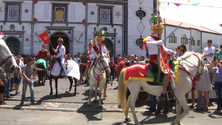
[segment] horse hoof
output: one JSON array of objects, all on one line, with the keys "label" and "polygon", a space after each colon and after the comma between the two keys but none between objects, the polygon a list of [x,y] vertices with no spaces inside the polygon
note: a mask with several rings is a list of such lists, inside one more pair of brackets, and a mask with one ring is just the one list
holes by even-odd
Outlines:
[{"label": "horse hoof", "polygon": [[103,107],[102,106],[98,106],[98,109],[102,109]]},{"label": "horse hoof", "polygon": [[131,119],[129,118],[125,118],[125,122],[131,122]]},{"label": "horse hoof", "polygon": [[72,94],[75,96],[76,96],[76,93]]},{"label": "horse hoof", "polygon": [[50,92],[50,95],[53,95],[53,92]]},{"label": "horse hoof", "polygon": [[92,106],[90,105],[92,104],[87,104],[88,107]]},{"label": "horse hoof", "polygon": [[171,122],[171,125],[184,125],[180,122]]},{"label": "horse hoof", "polygon": [[68,90],[67,89],[65,93],[68,93],[69,95],[70,91]]}]

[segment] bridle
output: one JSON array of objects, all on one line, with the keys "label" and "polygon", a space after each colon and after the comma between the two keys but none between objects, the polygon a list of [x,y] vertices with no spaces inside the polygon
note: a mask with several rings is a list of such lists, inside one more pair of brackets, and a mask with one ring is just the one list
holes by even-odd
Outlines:
[{"label": "bridle", "polygon": [[105,66],[103,62],[106,62],[102,59],[105,58],[103,56],[99,56],[97,60],[96,59],[95,68],[96,68],[100,71],[103,71],[97,68],[97,62],[100,67],[100,63],[105,71],[106,71],[108,67],[109,68],[111,66],[107,65],[109,66]]},{"label": "bridle", "polygon": [[7,58],[3,59],[1,58],[3,57],[0,57],[1,59],[0,66],[1,68],[3,64],[4,65],[7,61],[9,59],[13,57],[12,53],[11,56],[10,54]]},{"label": "bridle", "polygon": [[[200,73],[199,71],[199,67],[202,66],[203,68],[203,64],[202,61],[197,54],[193,53],[193,55],[197,57],[198,61],[198,65],[197,66],[191,62],[186,59],[185,59],[181,57],[177,57],[179,58],[183,59],[182,60],[187,62],[193,65],[194,68],[195,66],[197,69],[197,74],[196,72],[195,76],[191,74],[191,73],[187,71],[185,67],[180,63],[177,64],[181,66],[177,68],[179,69],[186,72],[192,81],[192,78],[191,77],[195,78],[193,80],[193,82],[197,81],[197,79],[199,79],[202,74],[203,69],[202,68]],[[191,66],[187,66],[189,67],[193,68]]]},{"label": "bridle", "polygon": [[[103,59],[104,57],[100,55],[96,60],[95,65],[93,71],[94,77],[96,78],[98,82],[98,87],[100,85],[100,81],[101,81],[103,77],[100,79],[100,76],[102,76],[104,72],[103,71],[104,68],[105,71],[107,71],[105,70],[111,66],[107,65],[109,66],[104,66],[103,62],[105,61]],[[97,67],[97,62],[100,67],[100,61],[103,68],[103,69],[102,68],[102,70]],[[101,71],[101,74],[97,74],[95,71],[96,68],[100,73]]]}]

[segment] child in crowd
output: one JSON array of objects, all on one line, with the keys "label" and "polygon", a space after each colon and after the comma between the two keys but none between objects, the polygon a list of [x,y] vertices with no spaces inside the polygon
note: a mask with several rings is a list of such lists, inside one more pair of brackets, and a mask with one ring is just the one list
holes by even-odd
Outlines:
[{"label": "child in crowd", "polygon": [[31,104],[34,104],[34,91],[33,84],[34,84],[31,77],[33,72],[33,70],[40,71],[45,71],[48,69],[42,69],[34,67],[34,60],[31,56],[30,58],[29,56],[27,64],[24,65],[22,73],[23,77],[23,83],[22,96],[20,105],[23,105],[25,100],[26,88],[27,90],[27,86],[28,84],[30,88],[31,98]]},{"label": "child in crowd", "polygon": [[[15,71],[14,76],[14,80],[15,92],[16,90],[15,95],[19,94],[19,92],[18,91],[21,80],[21,68],[18,66]],[[21,64],[20,63],[20,59],[18,57],[16,60],[17,65]]]}]

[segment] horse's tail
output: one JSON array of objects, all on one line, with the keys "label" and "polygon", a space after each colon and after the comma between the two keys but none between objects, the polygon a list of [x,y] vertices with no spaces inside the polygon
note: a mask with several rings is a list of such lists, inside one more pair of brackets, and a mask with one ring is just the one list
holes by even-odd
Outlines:
[{"label": "horse's tail", "polygon": [[126,93],[126,88],[127,88],[123,81],[123,70],[122,70],[119,76],[118,85],[118,97],[122,110],[125,112],[127,106]]}]

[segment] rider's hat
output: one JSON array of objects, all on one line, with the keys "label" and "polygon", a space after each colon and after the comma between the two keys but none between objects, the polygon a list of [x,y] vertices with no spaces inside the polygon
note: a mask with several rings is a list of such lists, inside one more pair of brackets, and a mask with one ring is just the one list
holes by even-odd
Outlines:
[{"label": "rider's hat", "polygon": [[57,42],[62,42],[63,44],[63,41],[64,43],[63,38],[61,38],[61,37],[57,39]]},{"label": "rider's hat", "polygon": [[161,24],[156,24],[152,26],[150,30],[150,31],[154,31],[156,29],[164,29],[164,26]]},{"label": "rider's hat", "polygon": [[0,39],[4,39],[4,35],[1,31],[0,34]]},{"label": "rider's hat", "polygon": [[104,33],[104,31],[100,29],[99,30],[94,32],[94,36],[95,34],[96,36],[94,39],[94,40],[96,43],[98,39],[101,39],[103,41],[106,39],[102,36]]},{"label": "rider's hat", "polygon": [[42,44],[42,48],[45,48],[47,46],[44,44]]}]

